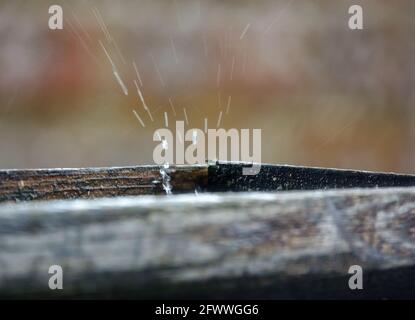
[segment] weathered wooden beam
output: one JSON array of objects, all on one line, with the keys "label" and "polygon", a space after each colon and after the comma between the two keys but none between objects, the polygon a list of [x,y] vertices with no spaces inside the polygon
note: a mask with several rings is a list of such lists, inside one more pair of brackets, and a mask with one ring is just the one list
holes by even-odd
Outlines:
[{"label": "weathered wooden beam", "polygon": [[[415,297],[415,188],[381,188],[302,192],[218,194],[182,195],[166,197],[154,196],[130,197],[94,200],[72,200],[0,205],[0,297],[82,297],[201,298],[239,298],[394,297]],[[364,291],[351,291],[348,286],[348,268],[356,263],[364,269]],[[48,267],[55,264],[62,266],[64,273],[64,290],[52,290],[48,289]]]}]

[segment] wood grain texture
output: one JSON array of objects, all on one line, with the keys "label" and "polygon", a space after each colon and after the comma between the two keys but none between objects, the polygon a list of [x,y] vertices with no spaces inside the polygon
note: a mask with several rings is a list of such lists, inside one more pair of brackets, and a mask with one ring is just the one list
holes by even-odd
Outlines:
[{"label": "wood grain texture", "polygon": [[[44,200],[58,199],[93,198],[120,196],[152,194],[164,194],[159,166],[137,166],[131,167],[92,168],[76,169],[44,169],[22,170],[0,170],[0,202],[13,201]],[[171,181],[176,193],[188,192],[204,186],[207,182],[207,166],[173,166],[171,170]]]},{"label": "wood grain texture", "polygon": [[[414,265],[415,261],[415,188],[392,188],[388,189],[358,189],[305,192],[215,194],[185,195],[161,197],[149,196],[91,200],[74,200],[24,203],[0,206],[0,297],[85,297],[194,298],[198,297],[229,298],[288,298],[379,297],[415,297]],[[359,293],[348,289],[348,268],[355,263],[364,268],[365,289]],[[48,289],[48,267],[54,264],[62,265],[64,272],[64,290],[52,291]]]}]

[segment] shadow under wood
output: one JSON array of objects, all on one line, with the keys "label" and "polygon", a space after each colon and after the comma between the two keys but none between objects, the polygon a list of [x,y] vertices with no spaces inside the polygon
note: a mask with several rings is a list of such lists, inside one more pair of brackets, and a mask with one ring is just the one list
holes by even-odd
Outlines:
[{"label": "shadow under wood", "polygon": [[[146,284],[147,273],[104,273],[98,276],[94,273],[82,280],[82,284],[79,288],[75,282],[61,290],[34,291],[16,292],[11,287],[7,295],[0,294],[0,299],[11,299],[15,298],[24,299],[63,299],[173,299],[224,299],[374,299],[415,299],[415,267],[405,267],[386,270],[369,271],[364,274],[363,290],[351,290],[348,286],[349,276],[340,276],[336,274],[329,274],[325,275],[313,274],[296,277],[291,276],[243,277],[232,279],[223,279],[175,284],[166,283],[161,280],[157,283]],[[22,284],[31,280],[29,279],[21,279]],[[86,285],[88,281],[92,282],[90,288]],[[130,285],[135,282],[135,286]]]}]

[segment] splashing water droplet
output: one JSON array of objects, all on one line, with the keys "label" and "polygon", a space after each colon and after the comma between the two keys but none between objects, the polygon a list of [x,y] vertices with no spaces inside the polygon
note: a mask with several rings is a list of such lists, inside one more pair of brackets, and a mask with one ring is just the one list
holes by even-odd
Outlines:
[{"label": "splashing water droplet", "polygon": [[[167,162],[165,162],[162,166],[160,170],[160,174],[162,179],[162,184],[163,188],[167,195],[173,194],[172,193],[172,189],[170,173],[170,164]],[[162,148],[165,150],[169,149],[168,148],[168,143],[165,138],[162,141]]]},{"label": "splashing water droplet", "polygon": [[165,150],[169,149],[168,148],[168,144],[166,140],[164,138],[162,141],[162,148]]}]

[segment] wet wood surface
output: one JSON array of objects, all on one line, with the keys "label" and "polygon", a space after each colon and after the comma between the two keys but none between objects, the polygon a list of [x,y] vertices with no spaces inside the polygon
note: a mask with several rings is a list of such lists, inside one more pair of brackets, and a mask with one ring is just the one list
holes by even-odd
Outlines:
[{"label": "wet wood surface", "polygon": [[[369,189],[267,193],[245,193],[123,197],[91,200],[72,200],[28,202],[0,205],[0,297],[45,297],[68,298],[78,297],[123,298],[346,298],[367,297],[372,298],[415,297],[415,188]],[[64,274],[64,290],[50,290],[48,286],[48,267],[57,264],[62,266]],[[348,268],[356,264],[362,266],[364,273],[364,290],[350,290],[348,286]]]}]

